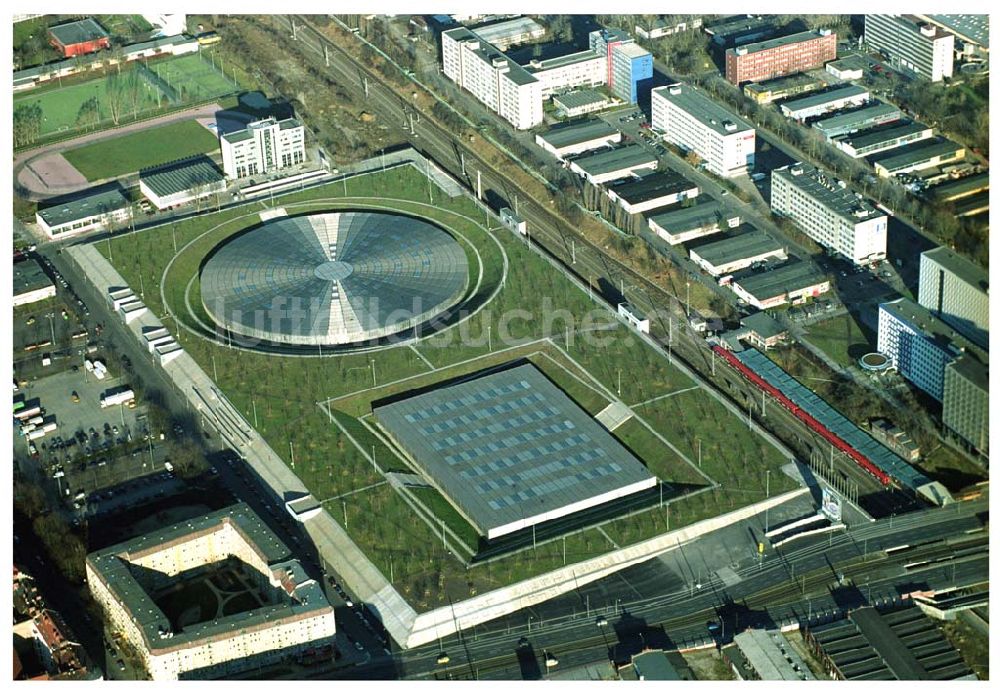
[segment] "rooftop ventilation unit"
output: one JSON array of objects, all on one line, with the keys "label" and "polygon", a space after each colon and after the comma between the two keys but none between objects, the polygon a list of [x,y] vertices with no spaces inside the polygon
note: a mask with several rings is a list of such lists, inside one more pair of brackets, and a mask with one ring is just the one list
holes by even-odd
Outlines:
[{"label": "rooftop ventilation unit", "polygon": [[731,121],[724,121],[723,123],[724,129],[728,132],[733,132],[737,130],[737,125]]},{"label": "rooftop ventilation unit", "polygon": [[739,47],[735,49],[735,53],[736,55],[741,56],[745,55],[749,52],[748,51],[746,47]]},{"label": "rooftop ventilation unit", "polygon": [[936,29],[933,25],[925,24],[920,26],[920,33],[925,36],[930,37],[934,37],[936,33]]}]

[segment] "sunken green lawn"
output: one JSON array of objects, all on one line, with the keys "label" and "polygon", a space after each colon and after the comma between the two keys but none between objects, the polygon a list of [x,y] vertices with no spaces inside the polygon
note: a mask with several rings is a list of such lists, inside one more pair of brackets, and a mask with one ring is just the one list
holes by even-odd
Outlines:
[{"label": "sunken green lawn", "polygon": [[[429,205],[427,180],[410,166],[348,180],[346,194],[343,182],[282,196],[277,202],[291,214],[378,206],[387,210],[423,215],[463,237],[473,268],[481,266],[471,248],[479,251],[484,281],[469,301],[484,308],[466,321],[411,346],[401,345],[371,353],[299,358],[229,350],[184,330],[179,341],[208,374],[217,373],[217,382],[237,408],[253,423],[277,454],[289,461],[289,446],[294,447],[295,472],[329,512],[417,610],[424,610],[555,569],[763,499],[766,473],[771,470],[771,494],[793,489],[793,482],[778,472],[786,459],[623,325],[506,229],[486,231],[483,212],[465,197],[452,199],[435,189],[433,206]],[[442,549],[440,529],[423,520],[372,465],[372,451],[382,471],[407,471],[407,464],[373,432],[372,401],[516,359],[528,357],[587,411],[594,415],[619,394],[637,415],[614,433],[658,476],[676,489],[668,504],[578,532],[495,561],[470,567]],[[191,326],[200,315],[197,273],[200,260],[223,239],[257,222],[264,202],[157,229],[121,236],[112,241],[113,262],[131,285],[142,275],[147,305],[155,314],[174,313]],[[418,491],[453,533],[467,539],[468,532],[431,492]],[[543,334],[544,317],[551,309],[573,317],[554,320],[549,335]],[[173,238],[180,252],[164,281],[164,268],[173,256]],[[527,311],[531,318],[507,320],[514,308]],[[596,342],[583,339],[584,329],[602,338]],[[501,286],[505,255],[510,271]],[[96,245],[107,256],[107,241]]]}]

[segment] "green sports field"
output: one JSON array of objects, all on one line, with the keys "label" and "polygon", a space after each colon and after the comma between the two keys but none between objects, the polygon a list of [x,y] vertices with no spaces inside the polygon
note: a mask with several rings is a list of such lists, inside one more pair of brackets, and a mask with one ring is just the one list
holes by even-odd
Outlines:
[{"label": "green sports field", "polygon": [[199,154],[213,152],[219,148],[218,137],[194,120],[186,120],[97,142],[64,152],[65,159],[90,181],[95,181],[136,172],[141,169]]},{"label": "green sports field", "polygon": [[[152,62],[147,65],[130,64],[123,67],[122,75],[136,71],[142,76],[135,101],[129,100],[118,123],[134,121],[188,103],[197,102],[232,94],[242,87],[229,73],[230,68],[221,65],[213,66],[213,55],[196,53]],[[14,98],[14,108],[24,105],[38,104],[42,110],[40,135],[44,137],[58,133],[70,134],[78,130],[77,119],[81,106],[92,97],[97,99],[99,110],[99,123],[86,129],[102,129],[114,124],[108,104],[108,78],[103,75],[84,81],[74,78],[35,89]],[[224,67],[226,74],[219,70]]]}]

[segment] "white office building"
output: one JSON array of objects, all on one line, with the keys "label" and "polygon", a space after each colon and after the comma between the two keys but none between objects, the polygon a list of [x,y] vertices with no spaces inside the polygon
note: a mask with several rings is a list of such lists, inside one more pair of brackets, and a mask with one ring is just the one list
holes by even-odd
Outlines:
[{"label": "white office building", "polygon": [[592,87],[605,84],[607,72],[607,58],[593,51],[587,50],[547,60],[533,60],[523,67],[541,83],[542,97],[546,98],[563,91],[578,87]]},{"label": "white office building", "polygon": [[933,24],[923,21],[912,15],[870,14],[865,16],[864,42],[871,48],[878,50],[888,57],[891,66],[913,76],[936,82],[953,75],[954,35]]},{"label": "white office building", "polygon": [[687,85],[675,84],[656,88],[652,91],[651,104],[652,113],[651,124],[653,129],[663,135],[664,140],[696,154],[703,160],[708,171],[725,178],[747,174],[754,167],[755,147],[755,130],[749,123],[724,108],[706,96]]},{"label": "white office building", "polygon": [[799,163],[773,170],[771,177],[771,208],[774,213],[789,218],[807,235],[828,250],[841,255],[859,266],[886,259],[887,217],[840,181],[808,164]]},{"label": "white office building", "polygon": [[984,270],[944,246],[921,253],[919,283],[918,302],[934,315],[952,327],[964,336],[982,347],[987,348],[989,341],[989,277]]},{"label": "white office building", "polygon": [[444,75],[468,91],[491,110],[505,119],[518,129],[529,129],[541,123],[543,119],[541,81],[466,28],[460,27],[442,33],[442,58]]},{"label": "white office building", "polygon": [[241,178],[260,174],[303,163],[305,159],[305,146],[304,127],[300,121],[290,118],[279,121],[273,118],[269,118],[250,123],[245,130],[224,134],[220,138],[224,173],[229,178]]}]

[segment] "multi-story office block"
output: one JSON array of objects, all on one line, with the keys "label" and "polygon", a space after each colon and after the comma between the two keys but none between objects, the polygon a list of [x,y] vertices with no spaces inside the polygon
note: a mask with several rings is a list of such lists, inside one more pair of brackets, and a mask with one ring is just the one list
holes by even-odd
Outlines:
[{"label": "multi-story office block", "polygon": [[953,75],[954,35],[937,26],[923,21],[912,15],[870,14],[865,16],[864,42],[888,57],[891,66],[913,76],[936,82]]},{"label": "multi-story office block", "polygon": [[746,174],[753,169],[755,154],[755,130],[749,123],[732,113],[689,85],[675,84],[654,89],[651,98],[651,124],[654,130],[662,133],[666,141],[695,153],[704,161],[707,170],[721,177],[733,177]]},{"label": "multi-story office block", "polygon": [[541,98],[546,98],[560,92],[577,87],[592,87],[605,84],[607,77],[607,61],[604,55],[588,50],[546,60],[533,60],[523,67],[541,83]]},{"label": "multi-story office block", "polygon": [[789,218],[812,239],[829,250],[845,257],[859,265],[886,259],[887,217],[859,195],[847,188],[845,183],[829,176],[809,164],[798,163],[773,170],[771,177],[771,208],[774,213]]},{"label": "multi-story office block", "polygon": [[988,452],[988,355],[922,306],[906,298],[879,305],[878,350],[889,358],[903,377],[941,403],[943,425],[982,453]]},{"label": "multi-story office block", "polygon": [[987,456],[989,449],[989,419],[988,370],[987,366],[972,356],[964,355],[945,367],[944,378],[944,392],[942,422],[946,428],[956,434],[973,448]]},{"label": "multi-story office block", "polygon": [[541,81],[468,29],[462,27],[442,32],[442,58],[444,74],[459,86],[467,90],[488,108],[502,117],[518,129],[528,129],[541,123],[543,119]]},{"label": "multi-story office block", "polygon": [[240,178],[260,174],[303,163],[305,159],[305,145],[304,128],[301,122],[293,118],[278,121],[274,117],[250,123],[245,130],[224,134],[220,137],[224,174],[230,178]]},{"label": "multi-story office block", "polygon": [[725,75],[727,80],[737,85],[750,81],[762,81],[821,67],[828,61],[836,59],[837,35],[827,30],[804,32],[727,49],[725,59]]},{"label": "multi-story office block", "polygon": [[965,337],[984,348],[988,348],[989,336],[989,279],[987,273],[976,265],[945,247],[939,247],[921,254],[919,282],[918,302]]},{"label": "multi-story office block", "polygon": [[607,73],[606,84],[611,91],[614,85],[612,71],[613,61],[612,52],[618,46],[635,42],[625,31],[614,29],[601,29],[592,32],[588,35],[589,43],[589,49],[606,57]]},{"label": "multi-story office block", "polygon": [[649,51],[634,43],[626,43],[615,47],[612,51],[612,77],[609,87],[612,94],[628,103],[637,103],[640,98],[644,98],[650,87],[653,70],[653,59]]}]

